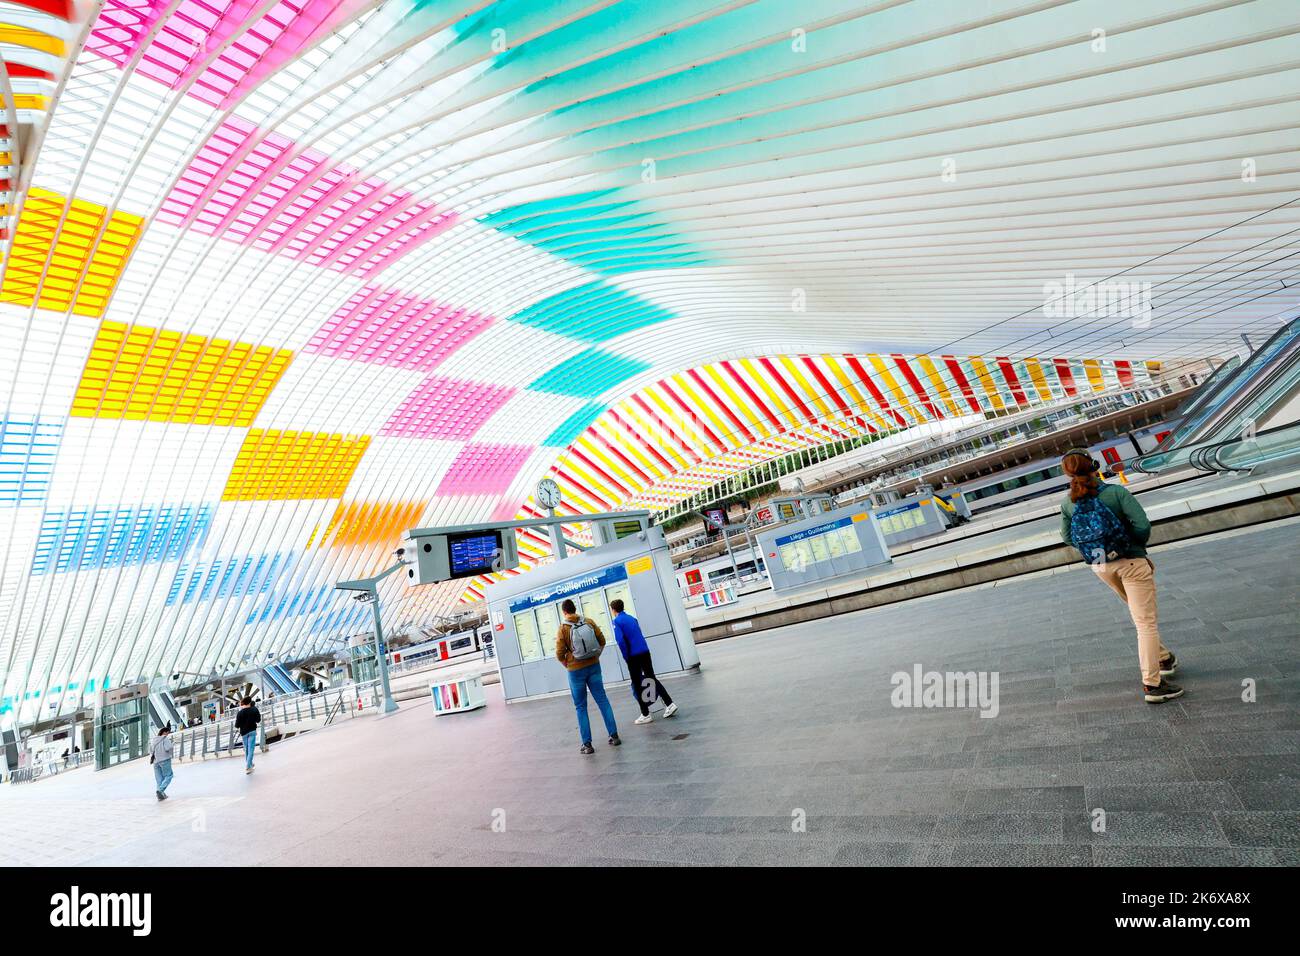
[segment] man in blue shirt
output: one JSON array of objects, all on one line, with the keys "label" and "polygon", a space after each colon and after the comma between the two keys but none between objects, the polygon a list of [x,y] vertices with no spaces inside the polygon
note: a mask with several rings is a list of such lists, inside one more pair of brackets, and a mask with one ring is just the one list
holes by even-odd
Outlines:
[{"label": "man in blue shirt", "polygon": [[672,717],[679,709],[654,673],[649,649],[636,618],[625,612],[623,601],[616,599],[609,604],[614,614],[613,626],[617,643],[629,669],[632,690],[641,712],[636,724],[651,723],[650,704],[659,698],[665,705],[664,717]]}]

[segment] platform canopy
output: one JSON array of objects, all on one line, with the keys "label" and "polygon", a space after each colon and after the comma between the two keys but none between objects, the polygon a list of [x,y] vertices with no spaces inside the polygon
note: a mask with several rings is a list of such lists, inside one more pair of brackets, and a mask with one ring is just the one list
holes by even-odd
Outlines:
[{"label": "platform canopy", "polygon": [[[795,448],[1142,384],[1158,362],[1225,354],[1295,314],[1300,194],[1296,4],[1292,1],[808,0],[103,0],[0,0],[3,285],[0,298],[0,720],[65,713],[96,688],[177,670],[204,674],[328,649],[365,626],[365,610],[333,592],[334,581],[382,570],[404,528],[530,515],[534,481],[556,474],[572,511],[667,506],[720,478]],[[389,624],[422,623],[463,595],[458,587],[406,591],[395,582],[383,597]],[[546,560],[545,543],[528,542],[528,561]]]}]

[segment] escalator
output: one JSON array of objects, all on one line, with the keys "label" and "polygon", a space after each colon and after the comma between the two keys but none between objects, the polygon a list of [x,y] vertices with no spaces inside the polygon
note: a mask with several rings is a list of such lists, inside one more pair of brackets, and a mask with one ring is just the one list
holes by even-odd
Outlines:
[{"label": "escalator", "polygon": [[262,674],[266,681],[267,689],[272,690],[278,695],[299,693],[300,688],[286,669],[278,662],[263,669]]},{"label": "escalator", "polygon": [[1139,472],[1154,474],[1191,464],[1195,466],[1205,457],[1197,453],[1208,447],[1286,428],[1296,420],[1297,396],[1300,392],[1300,317],[1287,323],[1245,361],[1233,368],[1222,367],[1188,405],[1181,421],[1154,452],[1138,459],[1133,467]]},{"label": "escalator", "polygon": [[169,726],[174,729],[185,726],[185,720],[179,709],[171,692],[163,689],[163,691],[151,693],[148,698],[147,708],[151,724],[155,730],[165,725]]}]

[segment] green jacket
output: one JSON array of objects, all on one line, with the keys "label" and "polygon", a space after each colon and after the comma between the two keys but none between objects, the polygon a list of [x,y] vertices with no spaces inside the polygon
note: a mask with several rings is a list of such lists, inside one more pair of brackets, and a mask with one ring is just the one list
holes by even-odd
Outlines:
[{"label": "green jacket", "polygon": [[[1144,558],[1147,554],[1145,546],[1151,536],[1151,524],[1144,510],[1132,493],[1122,486],[1102,482],[1098,494],[1099,501],[1115,514],[1126,527],[1132,544],[1123,557],[1134,558]],[[1070,537],[1070,520],[1075,507],[1067,495],[1061,506],[1061,539],[1068,544],[1072,544]]]}]

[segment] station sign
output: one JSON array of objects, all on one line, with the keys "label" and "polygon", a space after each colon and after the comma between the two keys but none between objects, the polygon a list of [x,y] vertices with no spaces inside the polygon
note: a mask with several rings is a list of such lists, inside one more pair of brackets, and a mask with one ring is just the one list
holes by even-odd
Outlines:
[{"label": "station sign", "polygon": [[539,606],[551,603],[558,599],[575,595],[627,580],[628,574],[626,564],[619,563],[605,568],[599,571],[547,585],[512,600],[508,606],[512,615]]},{"label": "station sign", "polygon": [[775,539],[774,543],[778,548],[783,545],[822,535],[834,530],[849,526],[866,518],[868,514],[864,513],[849,516]]}]

